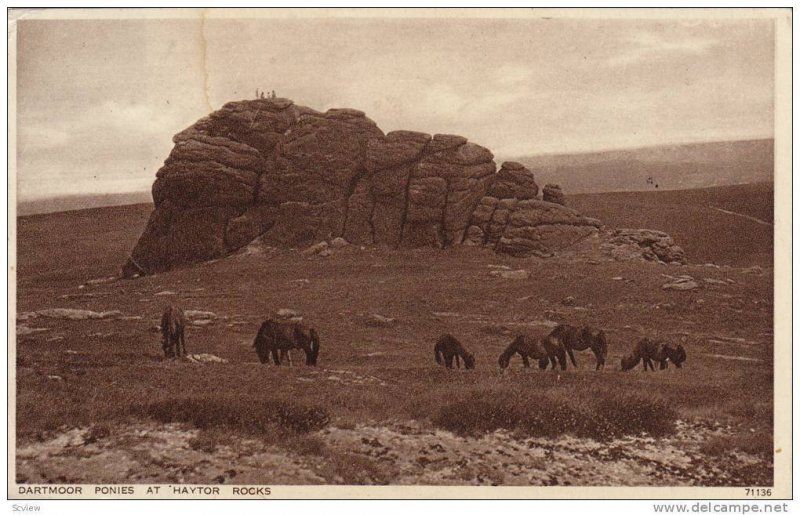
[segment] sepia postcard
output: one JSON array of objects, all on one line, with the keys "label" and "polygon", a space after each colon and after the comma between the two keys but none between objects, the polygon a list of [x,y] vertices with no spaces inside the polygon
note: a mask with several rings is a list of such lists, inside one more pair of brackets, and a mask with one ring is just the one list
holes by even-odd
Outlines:
[{"label": "sepia postcard", "polygon": [[791,272],[791,9],[180,9],[9,9],[9,132],[8,499],[739,499],[775,501],[792,497]]}]

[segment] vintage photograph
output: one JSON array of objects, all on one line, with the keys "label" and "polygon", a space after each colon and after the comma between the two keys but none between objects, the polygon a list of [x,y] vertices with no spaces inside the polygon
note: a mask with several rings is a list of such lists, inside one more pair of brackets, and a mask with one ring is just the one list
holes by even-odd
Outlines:
[{"label": "vintage photograph", "polygon": [[[776,192],[791,200],[790,126],[775,121],[791,110],[788,69],[776,64],[791,51],[791,10],[473,9],[215,9],[9,10],[11,239],[9,367],[9,497],[367,497],[375,485],[397,487],[392,497],[428,497],[422,486],[461,487],[447,496],[563,497],[583,487],[659,487],[651,498],[712,496],[705,487],[727,487],[723,495],[758,499],[791,495],[791,298],[776,301],[776,286],[790,282],[791,233],[785,230],[792,206],[775,202]],[[630,489],[603,497],[631,497]]]}]

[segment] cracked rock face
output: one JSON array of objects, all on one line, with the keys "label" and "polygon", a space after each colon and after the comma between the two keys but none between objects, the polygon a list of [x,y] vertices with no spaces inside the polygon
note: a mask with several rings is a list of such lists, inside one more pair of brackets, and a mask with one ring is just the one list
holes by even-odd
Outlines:
[{"label": "cracked rock face", "polygon": [[259,238],[270,245],[296,247],[341,237],[354,244],[381,244],[397,247],[445,247],[459,244],[486,245],[517,255],[546,255],[596,230],[595,222],[557,204],[536,200],[539,190],[532,173],[519,163],[507,162],[497,171],[492,152],[459,136],[396,131],[385,134],[363,112],[352,109],[331,109],[323,113],[280,98],[231,102],[173,137],[174,147],[158,174],[152,189],[155,210],[123,270],[123,275],[146,274],[168,270],[179,265],[220,258]]}]

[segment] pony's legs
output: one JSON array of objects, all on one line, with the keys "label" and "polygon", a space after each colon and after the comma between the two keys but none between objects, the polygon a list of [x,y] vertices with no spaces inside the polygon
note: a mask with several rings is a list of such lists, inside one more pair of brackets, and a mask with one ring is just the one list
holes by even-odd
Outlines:
[{"label": "pony's legs", "polygon": [[279,356],[278,349],[274,348],[270,351],[274,362],[276,366],[279,366],[281,363]]},{"label": "pony's legs", "polygon": [[185,342],[185,337],[184,330],[185,329],[181,328],[179,334],[179,342],[181,346],[182,352],[184,356],[186,355]]},{"label": "pony's legs", "polygon": [[452,369],[453,367],[453,363],[454,355],[447,355],[445,356],[445,360],[446,368],[448,369]]},{"label": "pony's legs", "polygon": [[596,360],[596,370],[600,370],[604,365],[605,361],[600,351],[593,348],[592,350],[595,356]]},{"label": "pony's legs", "polygon": [[523,364],[525,368],[529,368],[530,366],[530,364],[528,356],[526,354],[522,354]]},{"label": "pony's legs", "polygon": [[567,359],[565,350],[561,349],[559,351],[557,356],[560,367],[562,371],[566,371],[567,369]]},{"label": "pony's legs", "polygon": [[566,351],[572,363],[575,368],[579,368],[579,367],[574,356],[573,352],[574,351],[570,348],[566,350]]},{"label": "pony's legs", "polygon": [[457,368],[461,369],[461,363],[460,356],[459,354],[455,354],[455,360]]}]

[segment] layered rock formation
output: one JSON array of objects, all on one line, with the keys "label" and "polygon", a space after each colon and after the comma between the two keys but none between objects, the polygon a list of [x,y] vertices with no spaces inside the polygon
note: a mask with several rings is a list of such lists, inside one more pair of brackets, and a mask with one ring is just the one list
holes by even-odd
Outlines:
[{"label": "layered rock formation", "polygon": [[659,231],[647,229],[617,229],[610,232],[601,248],[618,261],[634,259],[643,259],[647,261],[658,261],[666,263],[686,263],[684,250],[666,233]]},{"label": "layered rock formation", "polygon": [[564,194],[559,185],[555,184],[547,184],[542,191],[543,195],[543,200],[549,202],[556,203],[561,205],[565,205],[565,199]]},{"label": "layered rock formation", "polygon": [[355,244],[383,244],[395,247],[448,246],[464,243],[484,245],[517,255],[547,255],[590,234],[601,224],[559,204],[536,199],[539,192],[532,173],[519,163],[505,162],[497,172],[492,152],[459,136],[400,131],[385,134],[363,112],[351,109],[331,109],[324,113],[279,98],[231,102],[173,137],[175,145],[152,187],[155,210],[123,270],[124,275],[155,273],[183,264],[219,258],[241,248],[257,238],[276,246],[299,247],[340,236]]}]

